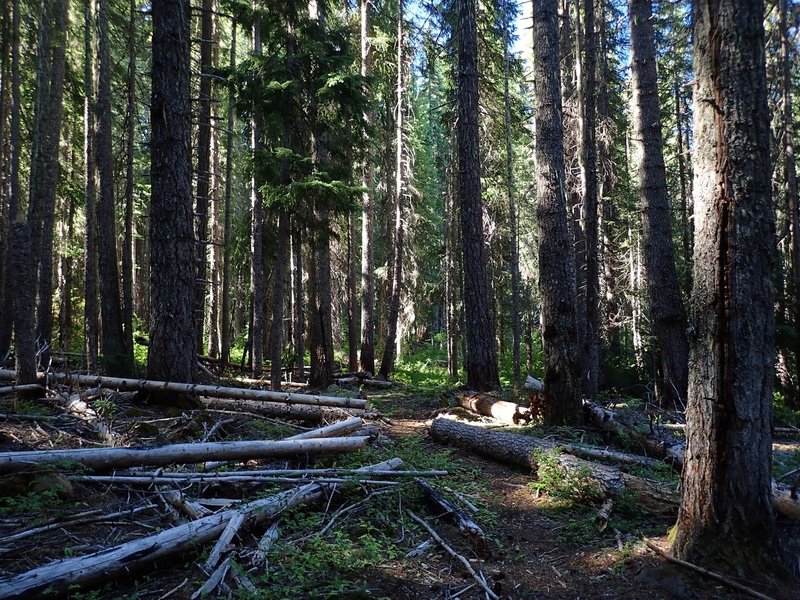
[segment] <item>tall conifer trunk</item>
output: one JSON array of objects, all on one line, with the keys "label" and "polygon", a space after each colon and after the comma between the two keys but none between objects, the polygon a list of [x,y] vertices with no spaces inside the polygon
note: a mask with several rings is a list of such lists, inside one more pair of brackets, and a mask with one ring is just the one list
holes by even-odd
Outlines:
[{"label": "tall conifer trunk", "polygon": [[97,264],[96,193],[94,171],[94,109],[93,100],[94,96],[93,41],[93,0],[85,0],[84,13],[84,168],[85,202],[84,271],[84,318],[85,346],[87,357],[87,369],[91,372],[97,372],[98,350],[98,299]]},{"label": "tall conifer trunk", "polygon": [[477,7],[475,0],[458,0],[458,103],[457,144],[459,171],[459,196],[461,207],[461,225],[463,238],[464,284],[463,296],[466,325],[466,360],[467,384],[475,390],[484,391],[499,387],[499,378],[495,337],[495,321],[491,306],[491,298],[487,272],[487,251],[484,237],[478,119],[479,110],[478,93]]},{"label": "tall conifer trunk", "polygon": [[[263,322],[266,293],[264,275],[263,252],[263,240],[264,212],[261,188],[261,183],[256,176],[256,169],[253,169],[251,180],[251,292],[252,296],[251,323],[249,335],[249,340],[251,347],[251,370],[253,378],[260,378],[262,374],[264,326]],[[260,111],[254,109],[251,125],[251,151],[254,158],[258,154],[262,146],[262,124]],[[252,29],[253,41],[253,55],[259,57],[262,52],[261,27],[261,18],[257,12],[254,20]]]},{"label": "tall conifer trunk", "polygon": [[633,161],[637,167],[645,261],[645,274],[650,304],[650,312],[661,355],[663,379],[659,384],[665,404],[679,407],[684,404],[688,382],[688,343],[686,337],[686,320],[681,298],[672,239],[670,212],[663,151],[656,67],[656,57],[653,39],[651,0],[629,0],[632,65]]},{"label": "tall conifer trunk", "polygon": [[[232,318],[230,304],[231,265],[232,245],[232,223],[233,153],[234,135],[233,137],[234,117],[233,97],[234,89],[232,83],[228,87],[228,103],[226,123],[227,127],[226,140],[226,166],[224,200],[224,215],[223,236],[224,244],[222,272],[221,311],[220,368],[223,372],[230,359],[231,334]],[[234,70],[236,63],[236,25],[234,21],[231,26],[230,69]]]}]

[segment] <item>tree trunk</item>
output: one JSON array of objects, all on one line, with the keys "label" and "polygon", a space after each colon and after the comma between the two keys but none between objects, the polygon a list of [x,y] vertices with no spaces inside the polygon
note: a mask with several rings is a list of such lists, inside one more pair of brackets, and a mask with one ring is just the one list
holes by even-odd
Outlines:
[{"label": "tree trunk", "polygon": [[196,215],[195,252],[195,295],[194,300],[195,322],[195,346],[198,350],[204,347],[204,333],[206,296],[208,291],[206,283],[207,276],[208,230],[210,202],[211,160],[211,139],[212,125],[211,121],[212,93],[212,55],[214,43],[213,18],[213,0],[202,0],[200,21],[199,88],[197,144],[198,150],[196,173],[196,190],[195,211]]},{"label": "tree trunk", "polygon": [[346,283],[347,293],[348,369],[355,372],[359,368],[358,325],[356,313],[357,309],[356,253],[356,218],[355,213],[351,211],[347,217],[347,279]]},{"label": "tree trunk", "polygon": [[[9,177],[10,165],[10,149],[7,143],[8,117],[10,110],[10,67],[12,28],[12,8],[11,3],[5,2],[0,13],[2,24],[0,31],[0,346],[8,323],[13,320],[13,316],[2,312],[6,283],[6,272],[8,245],[10,233],[10,223],[7,206],[10,201]],[[0,347],[0,361],[4,359],[7,351]]]},{"label": "tree trunk", "polygon": [[595,130],[597,125],[596,110],[596,40],[595,28],[594,0],[584,0],[585,54],[583,64],[584,81],[581,87],[582,120],[580,161],[581,167],[582,212],[585,268],[585,330],[582,338],[583,374],[584,395],[591,400],[597,397],[599,374],[599,264],[597,155]]},{"label": "tree trunk", "polygon": [[512,311],[512,331],[513,341],[512,345],[513,361],[513,382],[515,386],[519,386],[521,381],[520,347],[521,343],[520,273],[519,262],[519,241],[517,219],[517,210],[515,196],[514,171],[514,158],[512,141],[509,82],[509,67],[510,23],[506,23],[504,34],[504,121],[506,148],[506,164],[507,190],[509,206],[509,224],[511,240]]},{"label": "tree trunk", "polygon": [[305,375],[305,346],[304,342],[305,332],[305,306],[303,288],[302,244],[301,239],[300,225],[294,222],[291,233],[291,247],[292,261],[291,274],[292,296],[292,325],[295,366],[299,378],[303,379]]},{"label": "tree trunk", "polygon": [[[220,350],[220,331],[222,327],[220,311],[221,302],[220,300],[224,246],[223,227],[221,223],[222,214],[221,179],[221,159],[220,129],[218,125],[221,121],[219,112],[220,98],[219,85],[212,86],[211,109],[211,121],[213,125],[211,133],[211,166],[210,201],[211,209],[210,218],[211,246],[209,254],[210,288],[209,286],[208,335],[207,354],[218,358]],[[213,37],[212,68],[215,72],[219,67],[220,38],[219,1],[213,0]]]},{"label": "tree trunk", "polygon": [[104,369],[111,375],[126,375],[132,371],[132,349],[126,348],[123,327],[117,248],[117,231],[114,201],[114,177],[111,100],[111,64],[109,32],[109,0],[98,0],[99,74],[97,96],[98,127],[97,132],[96,162],[99,176],[99,195],[97,205],[98,261],[99,289],[100,293],[101,335],[100,345]]},{"label": "tree trunk", "polygon": [[92,100],[94,96],[93,41],[93,0],[85,0],[84,13],[84,161],[85,207],[84,264],[84,284],[85,288],[84,315],[85,347],[87,358],[87,368],[89,372],[96,372],[98,359],[98,314],[97,249],[97,234],[95,200],[94,153],[94,106]]},{"label": "tree trunk", "polygon": [[680,236],[684,259],[688,261],[692,255],[692,228],[690,199],[687,187],[688,172],[686,164],[685,153],[689,148],[684,148],[683,139],[684,132],[683,99],[680,90],[680,81],[676,79],[674,99],[675,103],[676,136],[680,199],[681,221],[681,229]]},{"label": "tree trunk", "polygon": [[[72,336],[73,308],[73,286],[74,258],[68,250],[73,241],[74,233],[74,225],[76,208],[74,199],[71,195],[63,200],[68,204],[66,208],[66,221],[62,229],[64,249],[60,251],[59,278],[59,287],[58,294],[61,300],[58,316],[58,349],[64,352],[70,351]],[[74,181],[74,168],[71,168],[70,179]],[[77,161],[73,160],[70,164],[75,165]]]},{"label": "tree trunk", "polygon": [[[251,290],[252,298],[251,325],[249,335],[251,354],[251,371],[253,378],[260,378],[262,374],[263,354],[263,337],[264,327],[263,322],[265,299],[266,295],[263,258],[263,239],[264,213],[261,183],[256,176],[257,169],[253,169],[251,180]],[[251,125],[251,151],[254,163],[262,147],[262,116],[260,111],[254,109]],[[253,55],[257,57],[262,55],[261,24],[261,19],[257,11],[252,27],[253,43]]]},{"label": "tree trunk", "polygon": [[663,152],[655,52],[650,0],[629,0],[630,15],[632,68],[633,140],[634,152],[633,160],[637,168],[642,218],[642,231],[645,255],[645,270],[653,328],[659,343],[663,373],[662,392],[661,396],[669,406],[683,407],[688,383],[688,343],[686,337],[686,320],[682,303],[676,268],[670,221],[670,204],[668,196]]},{"label": "tree trunk", "polygon": [[779,572],[788,563],[779,548],[771,499],[771,421],[774,326],[771,280],[773,261],[774,215],[770,194],[769,142],[770,131],[764,55],[763,3],[738,0],[711,0],[694,6],[695,136],[694,144],[696,233],[691,320],[689,398],[687,414],[687,459],[682,478],[683,495],[673,550],[679,558],[713,568],[721,567],[743,577]]},{"label": "tree trunk", "polygon": [[403,281],[403,261],[405,236],[403,211],[406,180],[404,171],[405,167],[404,126],[405,80],[404,81],[405,61],[403,54],[404,37],[403,28],[403,6],[401,1],[398,5],[397,28],[397,65],[395,139],[395,186],[393,250],[391,254],[389,311],[387,319],[387,333],[380,371],[381,376],[388,378],[392,371],[393,367]]},{"label": "tree trunk", "polygon": [[[222,274],[221,327],[220,371],[224,371],[230,360],[231,332],[232,322],[230,303],[231,264],[232,254],[232,190],[233,182],[234,110],[233,101],[234,87],[232,83],[228,87],[228,101],[226,125],[226,163],[223,236],[224,246]],[[234,21],[231,25],[230,70],[234,71],[236,64],[236,25]]]},{"label": "tree trunk", "polygon": [[66,41],[68,18],[69,0],[43,0],[40,22],[34,133],[31,155],[30,192],[28,210],[28,225],[31,237],[31,252],[37,277],[38,304],[36,310],[36,343],[41,349],[40,360],[46,363],[49,357],[53,323],[52,301],[53,297],[53,246],[56,190],[59,179],[59,154],[65,70],[66,66]]},{"label": "tree trunk", "polygon": [[[369,147],[369,138],[365,137],[367,149],[362,170],[362,185],[365,190],[362,195],[363,206],[362,215],[361,280],[362,284],[360,364],[361,370],[371,373],[375,373],[375,291],[374,268],[374,211],[373,182],[374,168]],[[368,78],[371,74],[371,28],[369,18],[370,0],[360,0],[361,28],[361,77]],[[367,126],[372,125],[372,115],[370,109],[364,112],[364,121]]]},{"label": "tree trunk", "polygon": [[563,128],[561,117],[561,105],[556,0],[541,0],[534,11],[534,49],[535,96],[534,109],[537,136],[535,145],[537,213],[539,236],[538,248],[539,264],[539,289],[541,300],[541,324],[544,355],[544,376],[545,388],[543,396],[545,422],[552,425],[579,423],[581,418],[581,400],[576,359],[577,351],[577,333],[575,268],[568,228],[564,193]]},{"label": "tree trunk", "polygon": [[459,376],[459,364],[458,355],[460,332],[457,301],[458,295],[458,279],[457,262],[458,218],[456,206],[457,170],[457,157],[453,156],[451,151],[450,166],[447,173],[445,219],[445,226],[443,234],[445,238],[445,293],[447,332],[447,356],[448,374],[451,380],[457,380]]},{"label": "tree trunk", "polygon": [[35,383],[37,378],[37,366],[34,329],[35,282],[35,272],[32,257],[30,229],[22,218],[18,218],[14,223],[12,228],[10,261],[14,268],[13,274],[14,302],[14,319],[16,371],[16,383],[21,385]]},{"label": "tree trunk", "polygon": [[134,310],[133,301],[134,267],[133,257],[134,247],[134,192],[135,188],[134,157],[137,114],[136,93],[136,22],[137,6],[135,0],[130,0],[128,22],[128,59],[126,87],[127,102],[126,111],[126,161],[124,229],[122,253],[122,311],[124,338],[124,343],[130,359],[130,365],[133,370],[133,320]]},{"label": "tree trunk", "polygon": [[191,177],[191,132],[189,27],[190,17],[188,0],[155,0],[152,4],[153,38],[151,124],[152,128],[151,151],[151,203],[150,214],[151,326],[147,376],[152,379],[186,382],[192,382],[195,360],[193,312],[194,249],[193,212]]},{"label": "tree trunk", "polygon": [[478,81],[477,9],[475,0],[459,0],[457,4],[458,10],[458,102],[457,145],[459,161],[459,198],[461,206],[461,226],[463,234],[464,288],[463,293],[467,348],[465,364],[467,375],[467,385],[478,391],[485,391],[499,387],[499,378],[495,339],[495,321],[491,306],[491,296],[487,274],[487,252],[484,239],[478,118],[479,114]]},{"label": "tree trunk", "polygon": [[15,269],[19,267],[12,261],[14,224],[17,219],[20,207],[19,172],[21,152],[20,127],[20,77],[19,54],[20,20],[20,0],[13,0],[12,5],[11,46],[11,108],[9,138],[10,142],[9,189],[8,211],[7,220],[1,225],[7,228],[9,252],[4,266],[4,286],[0,290],[0,307],[4,316],[0,321],[0,359],[5,359],[10,348],[15,312],[14,306],[16,293],[11,282],[15,280]]},{"label": "tree trunk", "polygon": [[[280,210],[278,217],[277,244],[273,272],[272,322],[270,335],[271,345],[271,387],[275,390],[280,389],[282,374],[283,328],[284,286],[285,272],[289,239],[289,226],[288,222],[289,216],[286,210]],[[288,171],[286,175],[288,186]]]}]

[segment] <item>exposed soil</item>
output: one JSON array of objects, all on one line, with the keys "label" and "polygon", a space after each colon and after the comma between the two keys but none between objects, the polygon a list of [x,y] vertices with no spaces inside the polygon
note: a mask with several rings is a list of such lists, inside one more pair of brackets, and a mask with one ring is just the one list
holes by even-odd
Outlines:
[{"label": "exposed soil", "polygon": [[[493,591],[502,598],[592,599],[615,598],[635,600],[676,599],[729,599],[746,597],[717,582],[676,567],[644,546],[644,537],[664,548],[671,520],[616,514],[603,532],[593,524],[596,507],[571,505],[529,485],[535,479],[530,473],[454,450],[450,459],[454,468],[471,475],[477,484],[467,494],[481,510],[476,516],[491,542],[491,557],[479,558],[461,538],[457,528],[437,520],[432,510],[420,514],[485,576]],[[53,560],[90,553],[176,524],[152,489],[111,484],[78,483],[51,471],[43,475],[0,476],[0,577],[20,573]],[[92,425],[64,413],[54,402],[38,405],[36,412],[51,415],[46,419],[0,418],[0,451],[109,445],[149,445],[202,440],[220,420],[227,422],[215,430],[214,439],[263,439],[272,423],[254,416],[148,407],[134,404],[132,394],[113,394],[96,406],[113,406],[113,419],[106,421],[112,439]],[[403,556],[428,538],[407,522],[377,525],[392,529],[400,557],[371,563],[354,579],[352,589],[328,597],[339,598],[444,599],[451,598],[474,599],[487,597],[460,564],[434,545],[412,559]],[[106,581],[93,591],[74,591],[73,598],[190,598],[207,577],[197,566],[206,547],[123,577]],[[379,398],[377,404],[391,415],[389,423],[380,423],[382,434],[377,443],[389,449],[410,439],[421,439],[421,452],[433,454],[447,450],[427,438],[425,422],[442,409],[446,399],[420,396],[412,389],[397,385],[389,394],[365,393]],[[8,537],[39,525],[67,521],[78,513],[96,510],[100,514],[123,513],[138,506],[138,513],[118,515],[106,521],[61,526],[19,540]],[[241,534],[235,544],[244,568],[265,526]],[[202,495],[237,499],[252,496],[256,489],[230,486],[202,488]],[[797,586],[770,587],[744,582],[776,599],[800,598]],[[782,521],[780,530],[797,561],[800,525]],[[230,591],[216,591],[209,597],[259,597],[241,593],[229,575]],[[0,402],[0,413],[14,413],[11,400]],[[273,434],[289,435],[292,428],[275,424]],[[312,581],[302,597],[316,597]],[[796,449],[794,442],[785,442],[784,453]],[[197,486],[186,490],[188,496],[201,492]],[[333,572],[348,565],[331,565]]]}]

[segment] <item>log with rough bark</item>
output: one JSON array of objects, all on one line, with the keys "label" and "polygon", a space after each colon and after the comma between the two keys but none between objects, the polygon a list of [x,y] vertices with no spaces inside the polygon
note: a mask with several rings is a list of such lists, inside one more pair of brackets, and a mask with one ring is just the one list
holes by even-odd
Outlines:
[{"label": "log with rough bark", "polygon": [[[246,515],[243,527],[247,528],[268,520],[288,508],[316,501],[331,494],[333,485],[317,484],[307,484],[267,498],[255,500],[155,534],[83,556],[59,560],[20,574],[0,579],[0,600],[42,597],[45,590],[49,590],[53,593],[61,593],[74,586],[83,586],[99,581],[105,581],[117,574],[126,573],[151,565],[160,559],[184,551],[194,549],[220,536],[236,513],[242,513]],[[394,469],[402,466],[402,459],[395,459],[364,468],[362,471]]]},{"label": "log with rough bark", "polygon": [[[466,449],[470,451],[504,463],[538,470],[537,455],[541,452],[550,452],[558,448],[558,444],[548,440],[517,434],[487,430],[460,423],[449,419],[437,418],[428,431],[434,440]],[[556,457],[560,468],[580,481],[593,485],[597,491],[606,496],[615,496],[624,491],[634,494],[641,508],[655,514],[676,514],[679,498],[677,492],[670,486],[631,475],[610,466],[586,461],[565,453],[557,453]]]},{"label": "log with rough bark", "polygon": [[462,535],[480,556],[486,556],[490,555],[490,548],[482,528],[471,518],[451,502],[439,491],[427,482],[415,477],[415,482],[427,500],[441,511],[440,516],[452,521],[459,529]]},{"label": "log with rough bark", "polygon": [[525,407],[515,403],[501,400],[499,400],[488,394],[459,394],[458,399],[459,405],[466,409],[484,416],[489,416],[501,422],[511,424],[528,423],[533,416],[529,407]]},{"label": "log with rough bark", "polygon": [[685,446],[685,441],[674,439],[656,439],[640,432],[616,419],[614,413],[595,403],[585,401],[584,410],[591,423],[600,428],[613,434],[621,439],[640,445],[648,455],[661,459],[672,465],[677,472],[682,471]]},{"label": "log with rough bark", "polygon": [[247,441],[177,444],[151,448],[92,448],[57,450],[7,452],[0,454],[0,474],[22,471],[40,465],[63,463],[76,463],[90,469],[115,469],[141,465],[160,466],[179,463],[196,463],[208,460],[232,460],[285,457],[303,455],[331,454],[354,451],[365,446],[369,437],[358,437],[313,439],[282,441]]},{"label": "log with rough bark", "polygon": [[371,418],[377,415],[375,412],[351,408],[347,409],[334,407],[297,405],[274,402],[241,399],[241,400],[217,398],[201,398],[204,408],[216,410],[232,410],[252,413],[275,418],[308,421],[314,423],[324,421],[333,421],[353,416],[358,416]]},{"label": "log with rough bark", "polygon": [[[366,409],[367,401],[363,399],[291,393],[210,385],[191,384],[149,380],[140,380],[101,376],[60,373],[38,373],[37,378],[48,383],[54,382],[66,384],[76,384],[97,386],[130,391],[169,392],[186,395],[242,399],[263,400],[293,404],[317,406],[331,406],[345,408]],[[15,371],[0,368],[0,379],[14,379],[16,375]]]}]

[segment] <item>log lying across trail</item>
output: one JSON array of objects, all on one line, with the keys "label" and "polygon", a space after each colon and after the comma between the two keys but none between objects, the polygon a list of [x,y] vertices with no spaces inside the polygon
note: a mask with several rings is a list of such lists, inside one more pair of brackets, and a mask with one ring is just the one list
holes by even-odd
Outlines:
[{"label": "log lying across trail", "polygon": [[[85,585],[144,567],[166,556],[193,549],[220,536],[235,515],[244,513],[245,517],[242,527],[250,527],[267,520],[288,508],[319,500],[332,492],[334,485],[320,484],[307,484],[278,494],[268,498],[260,499],[165,530],[153,535],[131,541],[84,556],[70,558],[50,563],[18,575],[0,579],[0,600],[43,597],[44,591],[49,589],[54,593],[64,592],[72,586]],[[388,470],[400,468],[403,463],[401,459],[396,458],[388,461],[359,469],[364,472],[375,470]]]},{"label": "log lying across trail", "polygon": [[[347,408],[366,409],[367,401],[363,399],[303,394],[220,386],[131,379],[62,373],[38,373],[38,380],[67,384],[74,383],[83,385],[98,386],[131,391],[169,392],[199,396],[273,401],[293,404],[317,406],[329,406]],[[12,380],[17,376],[14,370],[0,369],[0,379]]]},{"label": "log lying across trail", "polygon": [[[538,466],[536,456],[539,451],[553,451],[559,445],[551,441],[518,434],[488,430],[456,422],[450,419],[438,418],[433,421],[428,433],[437,441],[457,446],[498,461],[536,470]],[[560,467],[580,480],[590,480],[603,495],[615,496],[624,490],[634,494],[641,508],[655,514],[676,514],[679,501],[679,494],[670,486],[628,474],[612,466],[586,461],[565,453],[558,453],[557,458]]]},{"label": "log lying across trail", "polygon": [[459,405],[466,409],[485,416],[490,416],[504,423],[513,424],[517,424],[523,422],[527,423],[531,420],[532,416],[530,408],[511,402],[500,400],[486,394],[459,394],[458,399]]},{"label": "log lying across trail", "polygon": [[328,438],[274,441],[244,441],[176,444],[151,448],[92,448],[57,450],[7,452],[0,454],[0,474],[22,471],[38,465],[68,462],[77,463],[91,469],[118,469],[141,465],[163,466],[172,464],[195,463],[211,460],[225,461],[260,458],[275,458],[305,455],[331,454],[354,451],[363,448],[370,438],[366,436],[342,438]]}]

